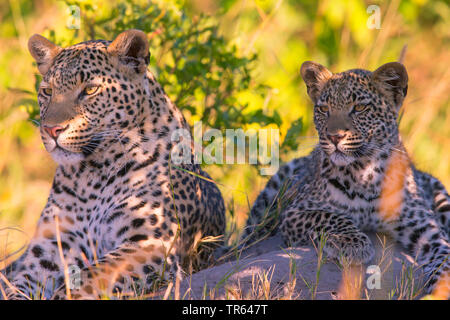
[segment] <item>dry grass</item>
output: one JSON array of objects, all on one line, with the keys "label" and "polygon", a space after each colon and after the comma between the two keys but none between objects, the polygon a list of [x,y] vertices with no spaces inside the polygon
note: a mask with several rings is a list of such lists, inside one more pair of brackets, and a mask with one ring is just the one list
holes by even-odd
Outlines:
[{"label": "dry grass", "polygon": [[[392,279],[387,276],[392,262],[392,246],[386,246],[386,237],[379,237],[381,250],[374,264],[381,267],[381,279],[388,278],[388,282],[382,284],[391,289],[382,296],[375,294],[376,290],[368,290],[365,285],[364,266],[349,264],[343,257],[338,261],[328,261],[323,250],[326,244],[327,235],[323,234],[317,242],[311,242],[317,253],[316,267],[316,278],[312,281],[308,281],[302,274],[302,266],[298,265],[295,256],[290,253],[289,249],[282,249],[289,257],[289,271],[287,281],[279,282],[273,281],[273,276],[276,269],[275,265],[252,275],[250,283],[242,284],[240,279],[229,281],[235,274],[247,267],[245,260],[239,263],[220,279],[217,279],[217,284],[211,288],[205,282],[201,299],[208,300],[220,299],[233,300],[278,300],[317,299],[318,287],[322,275],[321,270],[324,263],[337,263],[342,273],[340,288],[330,288],[330,290],[336,289],[337,293],[331,293],[332,298],[340,300],[353,300],[360,299],[364,300],[379,299],[414,300],[422,295],[424,283],[420,281],[416,283],[417,275],[420,265],[402,263],[400,275]],[[111,276],[107,283],[98,282],[94,289],[104,300],[119,299],[142,300],[142,299],[185,300],[191,299],[192,283],[192,277],[197,270],[192,270],[185,275],[189,280],[189,284],[186,290],[180,292],[180,279],[169,283],[162,281],[155,282],[151,293],[144,293],[139,285],[132,287],[130,292],[115,293],[110,290],[121,271],[120,266],[110,272]],[[45,286],[39,288],[31,296],[27,296],[11,285],[4,275],[0,274],[1,279],[11,288],[23,295],[26,299],[44,299]],[[434,294],[424,298],[426,299],[439,299],[446,293],[444,285],[439,286]],[[298,291],[297,281],[304,281],[309,293]],[[211,239],[207,238],[197,240],[208,243]],[[65,272],[65,282],[69,283],[71,281]],[[0,287],[0,293],[4,293],[4,288]],[[192,256],[195,260],[195,252]]]}]

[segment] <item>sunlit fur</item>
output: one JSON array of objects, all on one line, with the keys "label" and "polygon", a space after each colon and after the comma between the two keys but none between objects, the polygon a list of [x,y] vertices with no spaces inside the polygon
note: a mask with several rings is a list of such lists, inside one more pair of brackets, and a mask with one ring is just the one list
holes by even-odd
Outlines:
[{"label": "sunlit fur", "polygon": [[[319,137],[320,147],[329,156],[331,161],[339,166],[345,166],[353,162],[357,159],[371,158],[383,151],[388,151],[399,143],[398,128],[396,120],[397,116],[397,110],[378,97],[370,78],[371,72],[364,70],[357,69],[334,75],[325,85],[317,101],[316,106],[328,105],[328,113],[323,113],[315,106],[314,111],[314,121]],[[331,142],[327,136],[338,131],[345,137],[338,143],[337,147]],[[357,94],[347,89],[349,82],[357,85]],[[362,112],[355,111],[355,106],[366,106]]]},{"label": "sunlit fur", "polygon": [[[63,50],[53,65],[43,78],[38,95],[38,100],[41,112],[41,136],[46,149],[59,164],[75,163],[85,159],[92,154],[98,148],[105,150],[112,142],[116,141],[122,132],[133,126],[137,125],[143,116],[136,115],[129,104],[131,102],[122,101],[124,106],[115,109],[111,103],[111,94],[121,89],[116,86],[120,83],[113,73],[72,73],[73,66],[80,65],[96,52],[104,61],[92,62],[93,67],[102,67],[111,71],[114,67],[106,52],[107,47],[103,41],[89,42],[90,51],[82,50],[86,44],[79,44]],[[57,124],[67,128],[58,137],[56,141],[42,128],[46,125],[54,125],[54,119],[61,119]],[[141,83],[141,79],[134,77],[123,79],[144,91],[145,87]],[[87,95],[82,92],[87,86],[97,86],[100,88],[92,95]],[[44,93],[42,88],[52,88],[51,96]]]}]

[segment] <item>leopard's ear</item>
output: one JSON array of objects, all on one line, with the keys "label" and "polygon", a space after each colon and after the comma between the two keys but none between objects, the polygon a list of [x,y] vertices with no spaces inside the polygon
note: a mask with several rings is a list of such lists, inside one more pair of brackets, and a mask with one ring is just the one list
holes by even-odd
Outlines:
[{"label": "leopard's ear", "polygon": [[302,64],[300,71],[303,79],[307,87],[308,94],[313,102],[316,103],[319,96],[320,92],[327,80],[334,74],[325,67],[317,63],[311,61],[307,61]]},{"label": "leopard's ear", "polygon": [[376,87],[391,100],[395,107],[398,109],[400,108],[407,93],[408,85],[408,75],[406,69],[402,63],[396,62],[391,62],[383,65],[376,70],[372,74],[372,80]]},{"label": "leopard's ear", "polygon": [[132,29],[123,32],[116,37],[114,41],[109,45],[107,50],[113,57],[117,58],[117,63],[129,71],[140,74],[145,73],[150,59],[149,46],[146,34],[143,31]]},{"label": "leopard's ear", "polygon": [[38,34],[34,34],[28,41],[28,47],[29,51],[34,59],[36,60],[38,69],[41,74],[45,75],[49,69],[53,61],[56,56],[62,49],[62,48],[56,45],[44,37]]}]

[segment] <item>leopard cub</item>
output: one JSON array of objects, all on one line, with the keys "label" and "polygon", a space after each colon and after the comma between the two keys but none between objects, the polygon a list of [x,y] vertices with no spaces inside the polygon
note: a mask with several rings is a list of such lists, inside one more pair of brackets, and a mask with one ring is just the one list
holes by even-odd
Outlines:
[{"label": "leopard cub", "polygon": [[[296,245],[313,240],[318,240],[323,233],[327,236],[325,251],[332,258],[344,257],[354,262],[363,263],[370,261],[375,253],[369,237],[362,231],[371,230],[390,234],[417,259],[429,278],[427,285],[429,292],[439,282],[449,291],[449,263],[450,198],[442,183],[432,176],[416,169],[412,163],[400,139],[397,120],[400,108],[407,93],[408,83],[407,71],[401,63],[393,62],[383,65],[373,72],[357,69],[334,74],[322,65],[312,62],[304,62],[301,68],[301,74],[306,84],[308,94],[314,104],[314,123],[319,136],[319,144],[308,156],[296,159],[284,165],[269,181],[254,203],[242,239],[249,243],[271,232],[280,231],[286,245]],[[273,214],[280,201],[284,203],[276,219]]]}]

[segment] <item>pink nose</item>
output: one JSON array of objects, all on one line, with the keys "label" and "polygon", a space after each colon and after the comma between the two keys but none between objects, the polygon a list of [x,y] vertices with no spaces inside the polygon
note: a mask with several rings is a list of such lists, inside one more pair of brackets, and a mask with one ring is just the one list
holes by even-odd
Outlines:
[{"label": "pink nose", "polygon": [[346,136],[344,135],[339,134],[335,134],[333,135],[327,135],[327,137],[331,142],[337,146],[341,140]]},{"label": "pink nose", "polygon": [[56,140],[58,137],[67,127],[63,128],[63,127],[56,125],[58,126],[54,126],[50,127],[46,126],[43,127],[46,132],[54,139]]}]

